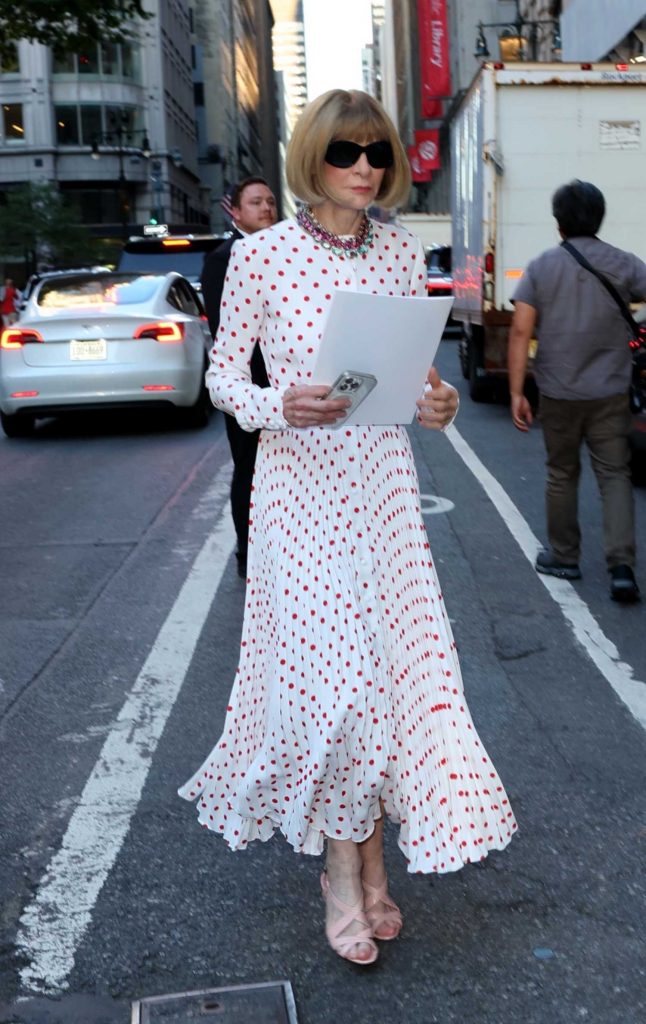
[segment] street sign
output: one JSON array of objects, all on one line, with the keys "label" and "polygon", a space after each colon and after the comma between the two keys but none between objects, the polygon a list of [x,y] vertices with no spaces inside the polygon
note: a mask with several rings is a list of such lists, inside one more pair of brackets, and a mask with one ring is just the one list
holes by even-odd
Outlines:
[{"label": "street sign", "polygon": [[143,226],[143,232],[144,236],[153,237],[163,237],[169,234],[168,224],[147,224]]}]

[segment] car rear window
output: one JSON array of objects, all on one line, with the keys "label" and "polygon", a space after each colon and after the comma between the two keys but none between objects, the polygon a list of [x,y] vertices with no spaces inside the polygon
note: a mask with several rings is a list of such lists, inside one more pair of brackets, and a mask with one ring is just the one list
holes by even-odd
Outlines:
[{"label": "car rear window", "polygon": [[190,279],[196,280],[200,277],[206,255],[221,244],[226,239],[216,237],[197,239],[152,239],[138,240],[126,243],[119,258],[118,271],[149,271],[159,273],[175,271]]},{"label": "car rear window", "polygon": [[144,303],[152,297],[159,286],[159,277],[109,274],[104,275],[80,276],[63,280],[45,281],[37,295],[37,305],[41,311],[52,311],[100,306],[123,306]]}]

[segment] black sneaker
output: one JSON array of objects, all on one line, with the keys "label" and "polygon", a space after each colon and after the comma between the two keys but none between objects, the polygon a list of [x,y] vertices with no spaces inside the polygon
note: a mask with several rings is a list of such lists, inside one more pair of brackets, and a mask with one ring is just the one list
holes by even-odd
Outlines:
[{"label": "black sneaker", "polygon": [[558,561],[551,551],[543,549],[538,553],[535,564],[535,569],[540,573],[564,579],[577,579],[581,578],[581,572],[578,564],[567,564]]},{"label": "black sneaker", "polygon": [[619,602],[628,603],[639,601],[641,597],[639,588],[636,582],[633,569],[626,565],[621,565],[610,569],[611,582],[610,591],[610,595],[612,599]]}]

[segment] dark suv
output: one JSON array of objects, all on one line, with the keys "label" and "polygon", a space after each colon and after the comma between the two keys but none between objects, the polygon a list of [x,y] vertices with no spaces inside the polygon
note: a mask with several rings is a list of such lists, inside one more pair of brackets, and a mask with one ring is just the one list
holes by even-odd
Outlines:
[{"label": "dark suv", "polygon": [[206,255],[224,242],[228,236],[207,234],[201,235],[166,235],[159,236],[132,237],[125,243],[116,268],[119,272],[149,272],[159,274],[175,271],[187,278],[196,289],[200,290],[200,279]]}]

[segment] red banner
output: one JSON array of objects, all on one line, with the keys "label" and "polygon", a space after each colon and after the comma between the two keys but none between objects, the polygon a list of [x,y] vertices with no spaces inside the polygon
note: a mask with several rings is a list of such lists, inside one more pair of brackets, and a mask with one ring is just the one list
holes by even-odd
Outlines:
[{"label": "red banner", "polygon": [[440,167],[439,132],[438,128],[428,130],[415,130],[415,143],[420,164],[426,170],[438,170]]},{"label": "red banner", "polygon": [[419,156],[417,146],[412,146],[408,145],[407,150],[408,156],[411,169],[411,173],[413,182],[427,182],[431,180],[432,176],[432,171],[422,166]]},{"label": "red banner", "polygon": [[422,117],[431,119],[443,116],[441,98],[450,97],[451,91],[446,0],[417,0],[418,16]]}]

